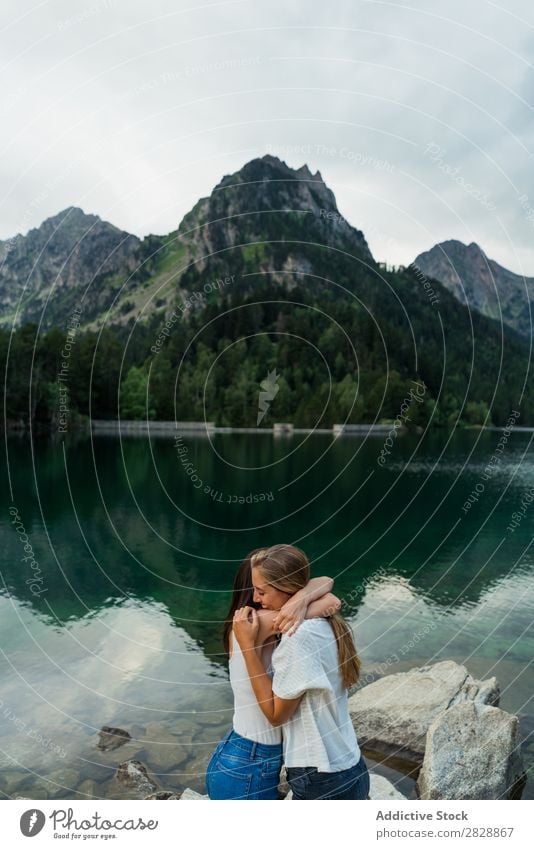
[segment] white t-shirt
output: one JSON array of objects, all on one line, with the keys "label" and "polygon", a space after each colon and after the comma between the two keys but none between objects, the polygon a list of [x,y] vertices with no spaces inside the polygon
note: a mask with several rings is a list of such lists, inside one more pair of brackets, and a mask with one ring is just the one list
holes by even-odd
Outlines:
[{"label": "white t-shirt", "polygon": [[[272,726],[263,713],[257,701],[250,679],[243,654],[239,643],[232,633],[231,655],[229,665],[230,681],[234,696],[234,704],[233,727],[238,734],[253,741],[269,745],[281,744],[282,739],[282,728]],[[271,672],[270,667],[267,672]]]},{"label": "white t-shirt", "polygon": [[287,767],[315,767],[322,772],[335,772],[350,768],[358,763],[361,754],[348,709],[348,693],[342,682],[338,666],[338,653],[337,644],[330,622],[325,619],[310,619],[304,621],[293,636],[283,635],[279,645],[273,653],[273,693],[281,699],[293,699],[305,693],[293,716],[283,727],[284,762]]}]

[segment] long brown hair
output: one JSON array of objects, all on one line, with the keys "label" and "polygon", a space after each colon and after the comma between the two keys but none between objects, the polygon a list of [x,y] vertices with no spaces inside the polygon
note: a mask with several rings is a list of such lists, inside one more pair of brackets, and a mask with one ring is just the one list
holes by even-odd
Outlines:
[{"label": "long brown hair", "polygon": [[251,551],[244,559],[240,565],[235,576],[234,580],[231,603],[225,621],[223,636],[223,642],[226,653],[230,654],[230,636],[233,625],[233,618],[235,611],[239,608],[246,606],[250,606],[259,609],[261,605],[254,603],[251,570],[251,559],[254,554],[263,550],[259,548]]},{"label": "long brown hair", "polygon": [[[267,583],[283,592],[293,595],[307,584],[310,578],[310,565],[307,557],[304,552],[293,546],[285,544],[278,544],[265,549],[259,549],[249,555],[250,561],[250,568],[257,567]],[[360,674],[361,662],[356,650],[351,630],[342,616],[337,613],[329,618],[335,639],[337,643],[339,669],[343,685],[347,689],[358,682]]]}]

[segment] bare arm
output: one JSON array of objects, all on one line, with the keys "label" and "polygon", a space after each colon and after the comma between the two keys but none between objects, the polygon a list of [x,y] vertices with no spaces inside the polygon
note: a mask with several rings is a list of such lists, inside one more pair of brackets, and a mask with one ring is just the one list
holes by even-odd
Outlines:
[{"label": "bare arm", "polygon": [[[325,618],[334,615],[341,607],[341,600],[331,593],[327,593],[318,599],[310,603],[305,612],[305,619],[318,618]],[[257,612],[259,620],[259,630],[258,643],[261,645],[276,633],[280,633],[282,630],[278,625],[278,621],[281,611],[259,610]],[[289,631],[290,627],[295,627],[291,624],[287,629]]]},{"label": "bare arm", "polygon": [[234,614],[234,633],[241,647],[252,686],[260,708],[272,726],[278,726],[284,724],[295,712],[304,694],[294,699],[280,699],[273,693],[271,680],[264,668],[256,648],[259,640],[260,618],[257,611],[251,608],[244,608]]},{"label": "bare arm", "polygon": [[323,618],[332,616],[340,610],[342,603],[340,599],[332,593],[328,592],[325,595],[313,602],[308,606],[305,618],[307,619],[314,618]]},{"label": "bare arm", "polygon": [[[307,616],[307,611],[312,602],[316,602],[332,590],[334,581],[329,577],[325,576],[319,578],[311,579],[306,586],[291,597],[281,609],[277,618],[275,625],[276,629],[283,633],[294,632],[297,628]],[[313,617],[325,614],[314,612]]]},{"label": "bare arm", "polygon": [[305,598],[308,604],[320,598],[327,593],[332,591],[334,584],[334,580],[327,576],[322,576],[324,577],[313,578],[307,583],[305,587],[298,591],[292,598]]}]

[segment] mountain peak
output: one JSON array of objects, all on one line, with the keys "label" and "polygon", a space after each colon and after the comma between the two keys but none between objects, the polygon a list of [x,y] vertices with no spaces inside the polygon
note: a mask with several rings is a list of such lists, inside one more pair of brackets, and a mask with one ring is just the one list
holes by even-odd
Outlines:
[{"label": "mountain peak", "polygon": [[[42,326],[64,317],[61,311],[63,302],[70,306],[78,294],[85,291],[86,312],[103,295],[99,280],[116,275],[126,276],[135,268],[139,239],[102,220],[97,215],[87,214],[79,207],[71,206],[48,218],[38,227],[32,229],[24,235],[19,234],[4,245],[0,275],[0,305],[5,323],[21,317],[16,305],[23,293],[25,297],[24,320],[41,320],[43,308],[47,304],[47,313]],[[54,297],[49,297],[53,289]]]},{"label": "mountain peak", "polygon": [[[259,276],[289,289],[313,273],[314,263],[324,259],[326,250],[346,252],[367,266],[375,263],[362,232],[350,225],[338,211],[335,196],[324,182],[318,169],[314,175],[306,163],[295,169],[275,155],[267,154],[251,160],[234,173],[224,176],[208,197],[201,198],[184,217],[177,230],[167,236],[150,236],[142,241],[76,206],[70,206],[48,218],[37,228],[9,242],[0,271],[0,304],[8,321],[27,280],[31,281],[32,298],[25,304],[24,319],[33,320],[47,302],[47,322],[63,319],[78,290],[85,291],[85,317],[87,322],[115,301],[118,284],[126,283],[121,306],[113,314],[121,320],[131,315],[136,306],[134,290],[153,276],[165,290],[166,295],[157,298],[170,304],[174,295],[171,290],[198,284],[198,275],[209,272],[213,279],[226,277],[230,269],[243,277],[241,285],[254,287]],[[63,294],[46,301],[52,287]]]},{"label": "mountain peak", "polygon": [[453,239],[436,244],[432,249],[417,256],[413,263],[427,276],[439,281],[462,303],[490,318],[502,321],[523,335],[530,336],[531,332],[530,309],[529,301],[534,301],[534,280],[524,278],[504,268],[489,258],[476,242],[472,242],[468,245]]},{"label": "mountain peak", "polygon": [[65,216],[70,215],[74,217],[99,217],[94,215],[88,214],[81,208],[76,206],[69,206],[59,212],[55,216],[50,216],[48,220],[65,217]]},{"label": "mountain peak", "polygon": [[80,207],[70,206],[45,219],[40,227],[55,226],[60,226],[64,224],[72,225],[73,224],[79,224],[83,222],[88,223],[93,223],[101,220],[98,215],[85,213]]},{"label": "mountain peak", "polygon": [[319,170],[314,176],[306,163],[296,170],[292,168],[277,156],[270,154],[265,154],[264,156],[255,158],[249,161],[238,171],[224,177],[215,189],[238,183],[251,182],[249,183],[282,180],[288,180],[292,181],[299,180],[316,182],[325,185]]},{"label": "mountain peak", "polygon": [[348,224],[338,210],[334,194],[324,182],[319,171],[313,174],[306,163],[296,170],[275,155],[267,154],[247,162],[241,169],[223,178],[209,197],[202,199],[183,220],[179,230],[199,233],[201,228],[208,228],[204,246],[208,252],[214,247],[218,250],[243,242],[279,239],[282,232],[287,240],[311,241],[336,247],[345,247],[350,242],[353,249],[368,261],[374,262],[362,232]]},{"label": "mountain peak", "polygon": [[475,250],[483,252],[479,245],[474,241],[468,244],[465,243],[457,239],[449,239],[438,243],[429,251],[424,253],[429,253],[438,249],[442,249],[445,253],[449,253],[452,251],[465,252],[471,250]]}]

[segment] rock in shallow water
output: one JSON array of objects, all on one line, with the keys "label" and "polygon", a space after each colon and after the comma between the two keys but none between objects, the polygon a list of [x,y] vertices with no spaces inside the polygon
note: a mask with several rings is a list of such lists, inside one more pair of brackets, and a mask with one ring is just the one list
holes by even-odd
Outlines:
[{"label": "rock in shallow water", "polygon": [[78,787],[76,792],[80,795],[90,798],[99,798],[99,789],[97,783],[92,779],[85,779]]},{"label": "rock in shallow water", "polygon": [[157,792],[159,789],[155,783],[150,779],[146,768],[140,761],[134,760],[129,760],[119,764],[116,775],[118,781],[127,787],[135,789],[143,798],[147,795]]},{"label": "rock in shallow water", "polygon": [[349,708],[360,746],[387,756],[394,756],[419,765],[424,757],[427,731],[434,720],[454,705],[466,702],[497,705],[499,700],[499,687],[495,677],[482,681],[474,680],[464,666],[451,661],[444,661],[431,665],[412,669],[406,672],[389,675],[362,688],[349,698]]},{"label": "rock in shallow water", "polygon": [[99,739],[97,746],[100,750],[104,751],[116,749],[131,739],[131,737],[128,731],[118,728],[103,726],[99,733]]},{"label": "rock in shallow water", "polygon": [[58,799],[64,799],[75,795],[75,790],[80,780],[80,776],[78,770],[66,767],[60,768],[42,776],[41,779],[49,783],[49,793],[50,797]]},{"label": "rock in shallow water", "polygon": [[145,800],[178,800],[182,798],[171,791],[159,791],[144,797]]},{"label": "rock in shallow water", "polygon": [[500,709],[475,702],[467,702],[451,707],[435,719],[428,730],[426,752],[417,784],[418,793],[422,799],[507,799],[520,798],[526,778],[523,767],[518,739],[518,718]]}]

